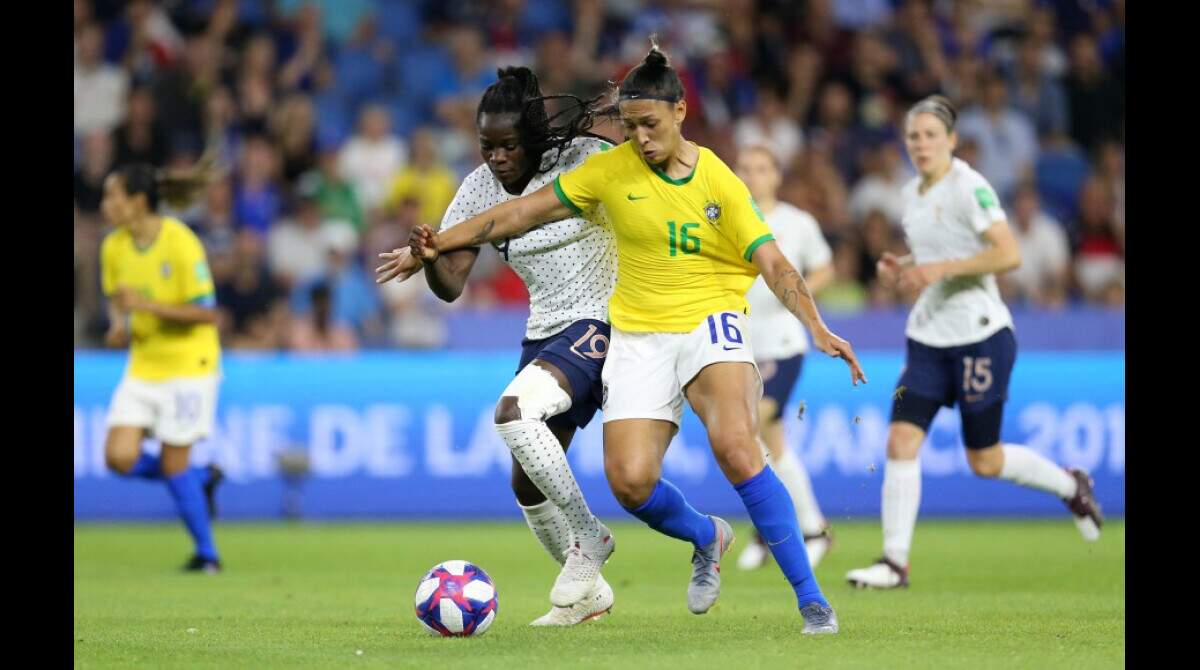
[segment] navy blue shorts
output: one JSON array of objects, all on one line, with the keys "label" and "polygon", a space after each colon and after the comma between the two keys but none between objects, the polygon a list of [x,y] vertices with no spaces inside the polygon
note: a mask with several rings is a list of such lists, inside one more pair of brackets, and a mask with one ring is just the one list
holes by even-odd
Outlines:
[{"label": "navy blue shorts", "polygon": [[587,425],[601,405],[602,397],[601,373],[610,342],[610,327],[608,323],[592,319],[584,319],[573,323],[562,331],[548,338],[537,340],[524,339],[522,343],[522,354],[517,372],[536,359],[551,363],[565,374],[571,386],[572,406],[568,411],[550,418],[547,423],[553,426],[571,425],[581,428]]},{"label": "navy blue shorts", "polygon": [[772,421],[781,416],[793,392],[802,370],[804,354],[799,354],[790,358],[775,360],[767,360],[757,363],[764,381],[763,398],[771,398],[775,404],[775,410],[773,416],[759,417],[766,421]]},{"label": "navy blue shorts", "polygon": [[908,338],[905,366],[894,394],[892,421],[907,421],[927,431],[938,409],[958,405],[963,421],[964,440],[969,448],[989,447],[998,442],[1003,403],[1007,398],[1008,387],[1016,355],[1016,342],[1011,328],[1005,328],[983,341],[967,345],[941,348],[927,346]]}]

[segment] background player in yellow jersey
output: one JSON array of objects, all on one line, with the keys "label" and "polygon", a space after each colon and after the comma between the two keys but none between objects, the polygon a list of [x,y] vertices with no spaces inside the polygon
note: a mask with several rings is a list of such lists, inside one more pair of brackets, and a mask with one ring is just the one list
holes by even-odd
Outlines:
[{"label": "background player in yellow jersey", "polygon": [[[214,287],[201,242],[183,222],[155,214],[159,200],[186,200],[207,183],[202,173],[170,178],[148,165],[133,165],[116,170],[105,182],[102,208],[105,218],[117,227],[101,244],[102,289],[110,301],[110,328],[104,341],[115,348],[130,343],[129,362],[123,378],[112,397],[105,450],[108,467],[122,475],[164,481],[195,544],[195,554],[183,569],[216,574],[221,568],[210,524],[213,489],[222,476],[217,468],[192,468],[189,462],[190,446],[210,432],[215,412],[220,363]],[[142,440],[149,436],[162,441],[160,457],[142,452]]]},{"label": "background player in yellow jersey", "polygon": [[810,568],[793,504],[785,488],[765,462],[758,441],[757,405],[763,391],[749,336],[745,294],[760,272],[781,302],[810,329],[815,347],[849,363],[853,383],[866,380],[849,344],[832,333],[823,323],[802,277],[780,251],[746,187],[713,152],[684,140],[679,131],[687,111],[682,83],[656,46],[619,86],[618,106],[627,141],[614,149],[593,155],[582,165],[535,192],[496,206],[439,235],[423,226],[410,239],[414,254],[428,260],[446,251],[519,234],[538,225],[603,205],[609,215],[618,247],[618,279],[610,304],[611,343],[603,373],[605,468],[612,492],[625,508],[659,532],[694,544],[687,606],[698,615],[709,610],[720,593],[719,561],[734,539],[728,522],[696,512],[673,485],[661,478],[661,464],[669,443],[678,429],[685,397],[705,426],[716,460],[738,494],[794,591],[806,633],[836,633],[839,625]]}]

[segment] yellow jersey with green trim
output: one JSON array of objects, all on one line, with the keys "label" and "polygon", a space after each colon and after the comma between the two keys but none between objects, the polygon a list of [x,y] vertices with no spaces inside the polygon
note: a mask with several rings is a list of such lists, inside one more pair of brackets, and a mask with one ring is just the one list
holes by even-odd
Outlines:
[{"label": "yellow jersey with green trim", "polygon": [[613,228],[618,254],[617,282],[609,304],[609,319],[614,326],[628,332],[689,332],[707,316],[718,311],[749,312],[745,295],[759,273],[750,259],[755,249],[774,238],[744,183],[709,149],[700,147],[696,166],[688,177],[675,180],[648,165],[632,143],[628,141],[612,149],[592,155],[579,167],[554,179],[554,188],[560,202],[578,214],[603,204]]},{"label": "yellow jersey with green trim", "polygon": [[[176,219],[164,217],[158,234],[147,248],[139,248],[127,228],[121,227],[105,237],[100,248],[102,291],[111,298],[119,287],[130,286],[154,302],[178,305],[191,303],[215,307],[215,289],[202,243],[186,225]],[[172,378],[206,376],[219,371],[220,345],[216,326],[210,323],[186,324],[163,320],[148,312],[135,310],[130,317],[131,346],[127,375],[146,381],[161,381]]]}]

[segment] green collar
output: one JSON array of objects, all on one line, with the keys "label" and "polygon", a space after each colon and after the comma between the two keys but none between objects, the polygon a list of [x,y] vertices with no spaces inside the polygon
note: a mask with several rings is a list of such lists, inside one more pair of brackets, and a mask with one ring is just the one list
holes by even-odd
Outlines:
[{"label": "green collar", "polygon": [[693,168],[692,172],[682,179],[674,179],[670,177],[664,172],[653,166],[647,165],[655,174],[668,183],[677,186],[687,185],[695,175],[699,165],[699,159],[700,155],[699,146],[697,146],[698,154],[696,164]]}]

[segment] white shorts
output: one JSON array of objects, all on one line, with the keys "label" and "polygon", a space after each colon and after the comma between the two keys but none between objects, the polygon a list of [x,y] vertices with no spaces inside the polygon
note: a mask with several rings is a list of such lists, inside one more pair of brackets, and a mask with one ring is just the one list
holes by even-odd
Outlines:
[{"label": "white shorts", "polygon": [[125,375],[113,395],[107,419],[108,426],[132,426],[145,428],[152,436],[165,444],[177,446],[191,445],[210,434],[215,418],[219,374],[209,376],[177,378],[153,383]]},{"label": "white shorts", "polygon": [[706,318],[691,333],[651,333],[627,332],[612,326],[610,345],[602,373],[603,393],[603,422],[640,418],[671,421],[678,426],[682,418],[684,398],[683,389],[705,366],[720,362],[744,362],[752,365],[759,380],[758,393],[761,398],[762,378],[756,365],[749,335],[748,318],[739,312],[717,312]]}]

